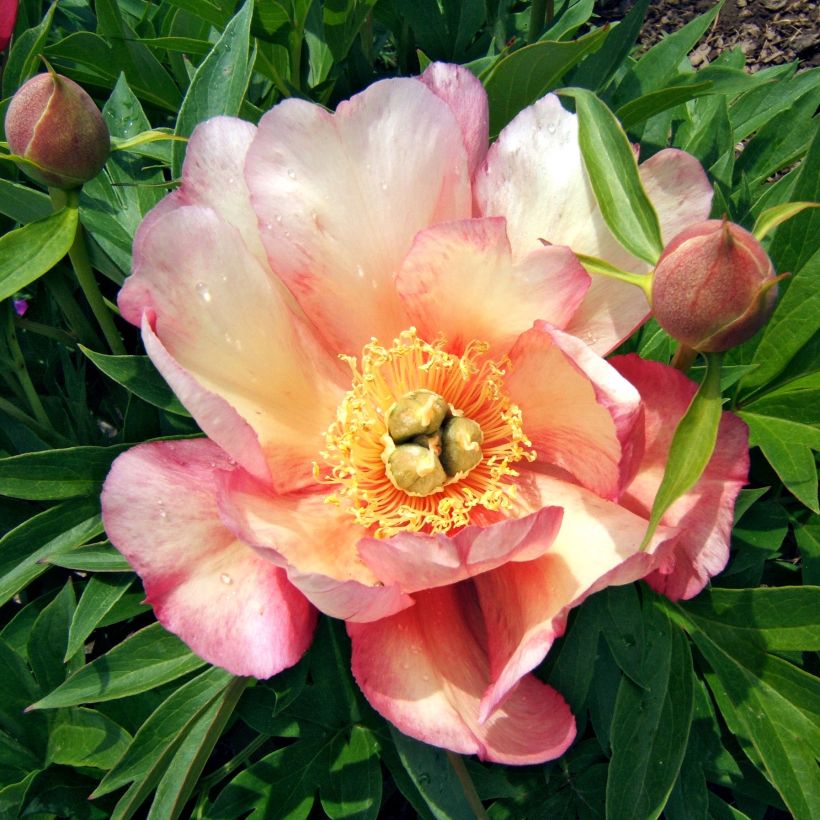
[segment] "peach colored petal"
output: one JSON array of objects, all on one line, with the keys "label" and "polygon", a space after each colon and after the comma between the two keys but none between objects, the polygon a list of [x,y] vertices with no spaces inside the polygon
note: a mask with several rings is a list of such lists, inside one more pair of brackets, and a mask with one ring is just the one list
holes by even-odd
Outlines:
[{"label": "peach colored petal", "polygon": [[570,472],[576,479],[602,496],[614,499],[619,491],[622,452],[619,433],[626,438],[640,409],[638,395],[619,374],[576,340],[542,323],[537,323],[534,328],[521,335],[512,350],[505,384],[510,397],[521,408],[525,432],[535,448],[539,461],[558,466]]},{"label": "peach colored petal", "polygon": [[[520,113],[500,134],[475,178],[475,201],[480,215],[506,217],[509,236],[515,258],[535,248],[539,239],[568,246],[578,253],[599,257],[621,268],[638,273],[647,272],[647,265],[624,250],[607,228],[594,197],[579,151],[577,117],[564,109],[555,95],[548,95]],[[712,192],[701,167],[694,158],[678,150],[661,151],[639,168],[648,194],[656,208],[665,241],[682,228],[707,217]],[[648,317],[649,307],[641,289],[595,274],[583,304],[567,329],[604,355],[612,350]]]},{"label": "peach colored petal", "polygon": [[384,584],[397,584],[404,592],[411,593],[426,589],[455,583],[488,571],[509,561],[528,561],[547,550],[558,532],[562,515],[559,507],[544,507],[531,515],[518,519],[504,520],[486,527],[470,526],[462,529],[452,536],[405,532],[386,539],[364,538],[359,541],[358,550],[362,558]]},{"label": "peach colored petal", "polygon": [[302,595],[287,581],[286,573],[242,543],[220,522],[216,502],[216,472],[236,470],[224,452],[210,441],[199,439],[142,444],[121,455],[115,462],[103,488],[102,503],[104,521],[109,537],[140,575],[159,622],[186,642],[197,655],[236,674],[267,678],[296,663],[310,644],[317,614]]},{"label": "peach colored petal", "polygon": [[488,720],[480,722],[478,713],[480,698],[490,679],[481,617],[470,582],[420,593],[416,596],[416,606],[376,623],[347,625],[352,641],[352,671],[359,685],[374,708],[409,736],[464,754],[476,753],[481,759],[510,764],[533,764],[552,759],[562,754],[575,738],[575,722],[562,696],[530,675],[522,679]]},{"label": "peach colored petal", "polygon": [[544,319],[560,327],[566,325],[582,300],[590,279],[569,249],[560,247],[542,247],[513,263],[503,218],[492,218],[443,223],[418,233],[396,279],[396,286],[406,305],[408,314],[423,338],[432,339],[443,332],[450,350],[463,351],[471,341],[478,339],[489,342],[494,352],[506,352],[521,333],[530,328],[536,319]]},{"label": "peach colored petal", "polygon": [[638,552],[648,523],[644,518],[581,487],[544,474],[528,474],[529,490],[522,493],[522,505],[528,511],[546,503],[560,505],[564,511],[562,526],[550,549],[543,556],[528,562],[511,562],[474,579],[486,625],[491,669],[491,682],[482,698],[481,717],[491,714],[521,677],[541,663],[555,638],[562,634],[568,610],[605,585],[629,583],[645,576],[656,564],[655,552],[664,540],[675,534],[675,529],[661,527],[645,552]]},{"label": "peach colored petal", "polygon": [[242,539],[287,570],[289,579],[316,606],[328,615],[349,620],[370,620],[385,617],[412,604],[412,599],[402,593],[396,584],[383,584],[359,557],[356,544],[364,531],[337,506],[326,502],[326,494],[318,491],[279,495],[247,474],[235,472],[223,476],[219,496],[220,512],[227,526]]},{"label": "peach colored petal", "polygon": [[[724,412],[719,428],[715,451],[699,482],[672,505],[662,519],[663,523],[678,529],[679,534],[658,549],[659,569],[645,579],[656,589],[674,600],[691,598],[701,591],[710,578],[722,571],[728,561],[734,502],[748,475],[748,432],[745,424],[731,413]],[[672,437],[696,390],[696,385],[675,369],[631,355],[615,358],[612,365],[640,390],[646,413],[645,428],[646,446],[637,474],[624,491],[620,503],[642,516],[648,517],[667,462]]]},{"label": "peach colored petal", "polygon": [[[343,372],[339,362],[326,355],[304,322],[285,304],[263,265],[248,251],[240,233],[207,207],[182,205],[140,228],[135,245],[134,272],[120,293],[120,303],[127,318],[133,321],[147,308],[155,312],[154,332],[168,353],[204,389],[224,399],[253,429],[271,467],[274,482],[281,488],[303,485],[310,479],[310,463],[323,444],[323,433],[335,415],[337,404],[343,394]],[[211,419],[191,408],[198,422],[210,434]],[[228,448],[236,458],[235,448]]]},{"label": "peach colored petal", "polygon": [[486,155],[489,142],[489,102],[483,86],[476,76],[466,68],[457,65],[435,62],[428,66],[419,79],[435,94],[446,102],[452,110],[461,129],[464,143],[468,156],[469,172],[471,177]]},{"label": "peach colored petal", "polygon": [[330,350],[355,355],[372,336],[389,341],[408,324],[392,280],[417,231],[437,222],[468,217],[471,211],[467,157],[458,123],[450,107],[418,80],[398,79],[379,82],[338,107],[335,115],[303,100],[288,99],[263,116],[246,162],[245,174],[262,230],[262,238],[272,266],[325,337]]}]

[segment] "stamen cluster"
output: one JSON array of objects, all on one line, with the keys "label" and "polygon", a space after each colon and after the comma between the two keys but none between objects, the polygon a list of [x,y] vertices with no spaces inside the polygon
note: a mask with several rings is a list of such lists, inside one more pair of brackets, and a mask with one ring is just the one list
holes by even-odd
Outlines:
[{"label": "stamen cluster", "polygon": [[378,538],[404,531],[446,532],[469,524],[474,510],[511,510],[518,473],[512,465],[523,459],[534,460],[530,442],[524,434],[520,409],[508,399],[503,387],[503,366],[488,357],[486,343],[472,341],[461,356],[446,352],[444,339],[431,344],[418,338],[413,327],[400,335],[388,349],[374,339],[364,348],[360,363],[353,357],[343,356],[353,371],[353,385],[338,408],[337,417],[326,433],[326,450],[321,454],[325,464],[316,466],[317,477],[336,487],[327,500],[345,507],[361,525]]}]

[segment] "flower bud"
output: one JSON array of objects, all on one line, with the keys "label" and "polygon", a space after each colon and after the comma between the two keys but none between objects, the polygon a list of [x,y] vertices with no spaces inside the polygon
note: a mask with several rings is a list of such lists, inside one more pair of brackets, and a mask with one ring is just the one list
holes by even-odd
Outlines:
[{"label": "flower bud", "polygon": [[12,98],[5,119],[5,129],[10,151],[36,164],[20,163],[21,169],[34,180],[48,186],[66,189],[77,187],[95,176],[105,163],[110,149],[110,135],[101,113],[91,98],[77,83],[52,71],[34,77],[24,84]]},{"label": "flower bud", "polygon": [[777,296],[777,280],[772,263],[756,238],[740,226],[724,220],[710,220],[684,229],[665,248],[656,266],[652,286],[652,306],[655,317],[662,328],[672,337],[695,350],[703,352],[719,352],[741,344],[755,334],[772,314]]}]

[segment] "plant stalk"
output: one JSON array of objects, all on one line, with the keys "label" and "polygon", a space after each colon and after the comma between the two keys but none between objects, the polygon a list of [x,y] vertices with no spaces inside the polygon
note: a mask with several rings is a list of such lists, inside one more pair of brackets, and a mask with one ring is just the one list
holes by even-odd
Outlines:
[{"label": "plant stalk", "polygon": [[474,784],[467,770],[462,757],[456,753],[448,751],[447,756],[450,763],[457,775],[460,781],[468,803],[473,811],[477,820],[489,820],[489,817],[481,801]]}]

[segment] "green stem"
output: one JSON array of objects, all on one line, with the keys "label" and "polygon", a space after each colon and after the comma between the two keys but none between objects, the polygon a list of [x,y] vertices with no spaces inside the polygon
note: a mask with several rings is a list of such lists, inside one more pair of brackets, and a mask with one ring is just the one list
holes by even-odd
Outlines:
[{"label": "green stem", "polygon": [[459,778],[467,800],[477,820],[490,820],[476,790],[473,782],[467,770],[462,757],[456,753],[448,751],[447,756],[450,763]]},{"label": "green stem", "polygon": [[547,14],[547,0],[532,0],[527,37],[527,43],[531,44],[537,41],[544,28]]},{"label": "green stem", "polygon": [[77,342],[77,338],[73,335],[61,329],[52,327],[48,325],[18,317],[14,317],[14,322],[15,326],[20,329],[43,336],[72,347],[76,346]]},{"label": "green stem", "polygon": [[[91,267],[86,246],[84,229],[79,219],[74,241],[69,251],[69,257],[81,288],[96,319],[112,353],[125,356],[126,351],[110,313],[106,306],[95,276]],[[50,188],[49,192],[55,212],[62,207],[79,208],[79,193],[75,190],[66,192],[58,189]]]},{"label": "green stem", "polygon": [[17,338],[11,313],[13,309],[9,302],[6,314],[3,318],[3,329],[6,345],[10,355],[12,367],[16,374],[31,409],[38,423],[49,430],[52,426],[28,372],[24,357]]}]

